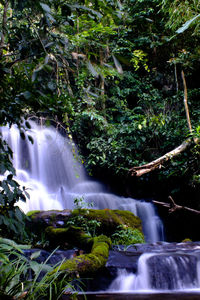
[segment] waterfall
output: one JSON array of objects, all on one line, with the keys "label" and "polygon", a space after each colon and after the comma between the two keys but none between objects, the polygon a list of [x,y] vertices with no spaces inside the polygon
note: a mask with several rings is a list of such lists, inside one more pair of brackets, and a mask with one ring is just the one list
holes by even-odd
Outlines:
[{"label": "waterfall", "polygon": [[152,204],[129,198],[122,197],[106,192],[103,185],[88,178],[83,166],[79,161],[76,148],[73,142],[60,134],[54,127],[39,126],[34,121],[29,121],[31,128],[27,134],[33,139],[34,143],[32,145],[27,136],[25,140],[20,137],[20,133],[16,125],[10,128],[6,127],[1,128],[3,139],[7,141],[13,152],[13,163],[16,170],[16,179],[21,186],[25,186],[31,198],[24,203],[20,203],[20,208],[26,212],[30,210],[70,209],[74,209],[74,199],[82,197],[88,203],[93,203],[95,209],[102,209],[106,208],[111,209],[129,210],[140,217],[142,221],[144,233],[147,241],[152,242],[163,240],[162,229],[162,223],[156,214]]},{"label": "waterfall", "polygon": [[143,253],[139,258],[137,264],[137,269],[135,273],[129,269],[119,268],[117,276],[111,284],[108,291],[133,292],[131,293],[141,291],[145,292],[178,291],[196,291],[200,292],[200,251],[198,246],[198,250],[185,250],[182,243],[182,249],[173,248],[173,251],[167,251],[164,249],[157,252]]}]

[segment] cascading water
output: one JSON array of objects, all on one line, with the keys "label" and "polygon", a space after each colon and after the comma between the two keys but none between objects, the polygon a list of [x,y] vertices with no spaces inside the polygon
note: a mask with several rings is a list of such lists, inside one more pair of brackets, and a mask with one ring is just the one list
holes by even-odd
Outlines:
[{"label": "cascading water", "polygon": [[69,209],[73,209],[74,205],[74,199],[82,197],[88,203],[93,203],[95,209],[119,209],[131,211],[142,219],[144,233],[147,241],[152,242],[163,240],[162,231],[162,224],[160,220],[156,215],[153,205],[149,203],[138,201],[134,199],[121,197],[105,192],[103,185],[88,179],[82,164],[78,162],[77,151],[71,141],[61,135],[55,128],[51,127],[40,126],[30,120],[31,128],[28,133],[34,140],[33,146],[28,139],[21,139],[19,131],[15,125],[11,128],[3,127],[2,130],[3,139],[5,139],[11,148],[14,154],[13,161],[16,172],[16,177],[21,186],[25,186],[31,198],[25,203],[21,203],[20,206],[25,212],[32,210]]},{"label": "cascading water", "polygon": [[[191,291],[200,292],[200,247],[199,243],[188,243],[172,244],[164,243],[166,244],[153,245],[149,252],[140,253],[137,263],[137,269],[134,273],[131,269],[119,268],[117,276],[111,284],[108,291],[129,292],[145,292],[182,291]],[[129,252],[129,257],[131,256]]]}]

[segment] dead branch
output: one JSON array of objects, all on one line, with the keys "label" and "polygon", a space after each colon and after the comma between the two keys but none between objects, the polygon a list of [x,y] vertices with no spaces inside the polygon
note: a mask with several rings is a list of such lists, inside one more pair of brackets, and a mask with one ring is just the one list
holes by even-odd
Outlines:
[{"label": "dead branch", "polygon": [[147,164],[145,164],[141,166],[134,167],[130,169],[131,175],[132,176],[136,176],[138,177],[150,172],[158,168],[161,168],[164,163],[169,160],[175,157],[184,151],[191,145],[192,141],[193,140],[189,139],[185,141],[180,145],[176,148],[169,152],[157,159]]},{"label": "dead branch", "polygon": [[[184,91],[184,104],[186,115],[187,122],[190,134],[192,135],[192,127],[189,113],[188,100],[187,86],[185,76],[183,69],[181,73],[183,83]],[[197,144],[199,142],[197,138],[194,137],[193,139],[195,144]]]},{"label": "dead branch", "polygon": [[187,207],[183,206],[177,205],[171,196],[168,197],[168,198],[171,202],[172,203],[161,202],[153,200],[152,202],[157,205],[160,205],[164,207],[169,208],[169,213],[172,213],[178,210],[183,210],[191,212],[199,215],[200,213],[200,211]]},{"label": "dead branch", "polygon": [[184,92],[184,104],[186,115],[187,122],[189,130],[189,131],[192,135],[192,129],[190,117],[189,112],[188,103],[187,88],[185,76],[183,69],[181,73],[181,74],[183,82]]},{"label": "dead branch", "polygon": [[[158,168],[161,168],[163,163],[170,159],[171,159],[178,155],[184,151],[191,145],[192,141],[191,139],[187,139],[189,140],[184,141],[181,145],[157,159],[147,164],[141,166],[130,168],[131,176],[136,176],[138,177],[150,172]],[[186,115],[187,122],[190,134],[192,135],[192,129],[188,105],[188,99],[187,86],[184,71],[182,70],[181,74],[183,82],[184,92],[184,104]],[[192,138],[195,144],[199,143],[199,139],[197,138]]]}]

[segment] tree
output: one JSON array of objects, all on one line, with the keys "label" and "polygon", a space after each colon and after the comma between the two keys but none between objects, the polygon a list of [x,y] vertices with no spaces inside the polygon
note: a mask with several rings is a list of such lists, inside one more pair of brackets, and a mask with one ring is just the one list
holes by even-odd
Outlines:
[{"label": "tree", "polygon": [[[167,23],[166,22],[166,27],[172,30],[177,29],[176,32],[176,39],[179,39],[179,35],[183,34],[187,31],[190,26],[193,26],[193,35],[198,37],[198,30],[200,24],[196,23],[200,16],[197,12],[199,12],[200,7],[198,1],[194,1],[192,6],[188,2],[176,1],[168,3],[170,1],[163,1],[162,8],[164,12],[169,14],[169,19]],[[184,94],[184,104],[189,133],[192,137],[193,131],[191,123],[188,105],[188,97],[186,80],[185,75],[183,68],[192,68],[192,66],[196,61],[196,56],[195,52],[198,51],[198,47],[195,47],[193,53],[189,53],[188,51],[184,49],[181,50],[182,56],[175,58],[171,58],[169,62],[173,62],[176,66],[177,63],[181,65],[181,75],[183,84]],[[189,140],[184,141],[181,145],[157,159],[147,164],[138,167],[134,167],[130,170],[132,175],[141,176],[156,169],[157,168],[161,168],[163,163],[168,160],[173,158],[181,153],[187,149],[192,143],[191,139],[187,139]],[[195,145],[199,142],[199,138],[195,137],[194,138]],[[177,89],[178,91],[177,73],[176,76],[176,81]],[[182,14],[180,18],[179,11],[182,11]],[[186,49],[189,45],[185,44]],[[179,29],[176,28],[181,25]],[[188,53],[190,55],[183,55]],[[182,23],[185,21],[184,25]]]}]

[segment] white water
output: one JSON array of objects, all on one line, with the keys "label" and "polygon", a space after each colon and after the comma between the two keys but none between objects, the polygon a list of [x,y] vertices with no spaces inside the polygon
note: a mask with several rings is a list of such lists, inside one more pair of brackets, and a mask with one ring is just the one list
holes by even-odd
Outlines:
[{"label": "white water", "polygon": [[117,278],[113,281],[109,288],[109,291],[134,293],[135,292],[159,292],[172,290],[177,291],[191,291],[200,292],[200,252],[188,253],[179,252],[175,253],[145,253],[140,256],[138,262],[138,268],[135,274],[125,269],[118,269],[118,274]]},{"label": "white water", "polygon": [[73,209],[74,205],[74,199],[79,198],[83,196],[85,201],[94,204],[94,208],[99,209],[119,209],[131,211],[142,219],[144,233],[147,241],[151,242],[155,242],[163,239],[162,232],[162,224],[160,220],[156,215],[152,204],[135,200],[136,199],[121,197],[106,192],[104,186],[89,179],[86,174],[83,165],[78,160],[78,156],[75,146],[67,138],[62,136],[55,128],[36,125],[33,121],[28,121],[31,125],[31,129],[28,133],[34,140],[33,146],[28,139],[22,140],[19,131],[15,125],[11,129],[3,126],[2,131],[3,137],[9,144],[14,154],[13,161],[16,172],[16,177],[19,184],[26,187],[27,191],[30,195],[30,200],[27,200],[26,203],[20,203],[20,207],[26,212],[30,210]]}]

